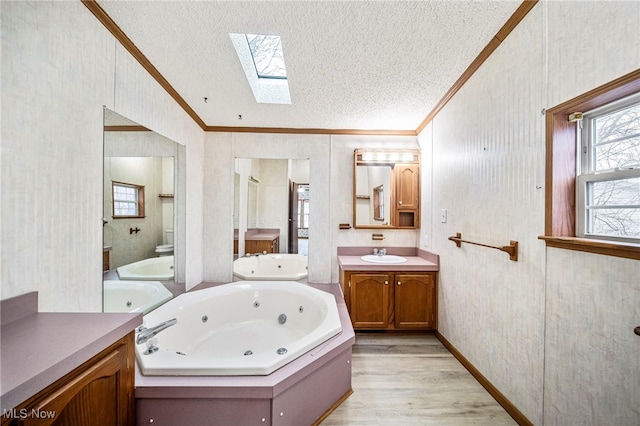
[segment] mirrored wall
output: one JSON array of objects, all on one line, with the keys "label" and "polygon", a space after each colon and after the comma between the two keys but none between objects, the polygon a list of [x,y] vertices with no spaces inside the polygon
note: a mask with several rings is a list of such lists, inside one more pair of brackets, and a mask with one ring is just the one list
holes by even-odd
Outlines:
[{"label": "mirrored wall", "polygon": [[164,288],[164,299],[152,300],[138,312],[145,313],[184,290],[184,280],[185,178],[185,147],[143,127],[105,108],[104,116],[103,227],[103,310],[119,312],[136,311],[137,303],[131,295],[135,292],[158,293],[157,288]]},{"label": "mirrored wall", "polygon": [[309,217],[310,190],[309,183],[309,159],[302,159],[235,158],[234,198],[234,255],[241,255],[261,253],[265,251],[272,253],[308,254],[309,221],[314,219]]}]

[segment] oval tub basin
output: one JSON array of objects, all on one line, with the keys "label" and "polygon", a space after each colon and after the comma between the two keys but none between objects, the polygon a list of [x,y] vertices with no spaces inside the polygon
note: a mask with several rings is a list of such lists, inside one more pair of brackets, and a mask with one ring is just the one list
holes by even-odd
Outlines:
[{"label": "oval tub basin", "polygon": [[120,280],[144,280],[163,281],[174,280],[174,256],[160,256],[146,259],[118,267],[117,268],[118,276]]},{"label": "oval tub basin", "polygon": [[308,257],[300,254],[264,254],[258,255],[248,256],[236,259],[233,264],[234,280],[269,280],[273,281],[290,280],[294,281],[307,279],[308,273]]},{"label": "oval tub basin", "polygon": [[342,329],[335,298],[332,294],[296,282],[278,281],[241,281],[222,285],[179,295],[144,317],[145,327],[151,327],[176,317],[177,323],[156,335],[158,351],[145,356],[146,344],[136,345],[136,356],[143,375],[267,375],[341,332]]}]

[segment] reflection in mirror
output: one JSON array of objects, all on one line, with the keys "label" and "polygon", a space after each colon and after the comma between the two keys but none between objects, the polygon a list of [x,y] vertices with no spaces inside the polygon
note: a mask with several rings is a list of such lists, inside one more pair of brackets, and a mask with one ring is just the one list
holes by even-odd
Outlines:
[{"label": "reflection in mirror", "polygon": [[[304,256],[304,274],[306,279],[306,264],[308,252],[309,224],[309,159],[279,159],[235,158],[234,193],[234,258],[265,253],[287,254],[291,255],[298,254]],[[254,274],[250,279],[260,279]],[[234,277],[238,279],[240,275],[234,273]],[[233,263],[235,272],[237,263]]]},{"label": "reflection in mirror", "polygon": [[373,219],[379,221],[385,221],[385,214],[384,189],[384,185],[379,185],[373,189],[373,202],[374,214]]},{"label": "reflection in mirror", "polygon": [[389,212],[385,211],[391,203],[389,197],[391,191],[384,191],[384,188],[391,188],[391,166],[387,164],[381,164],[370,166],[358,166],[356,169],[356,202],[355,206],[356,212],[355,219],[357,225],[370,225],[389,226]]},{"label": "reflection in mirror", "polygon": [[179,163],[184,160],[184,147],[105,108],[104,123],[104,141],[103,248],[103,311],[108,312],[148,312],[184,289],[183,269],[176,260],[182,258],[178,236],[184,219],[177,216],[185,210],[177,205],[183,202],[178,176]]},{"label": "reflection in mirror", "polygon": [[405,228],[414,229],[418,227],[420,203],[419,177],[420,161],[419,151],[406,149],[396,150],[374,149],[375,150],[356,149],[354,153],[354,198],[353,203],[355,228]]}]

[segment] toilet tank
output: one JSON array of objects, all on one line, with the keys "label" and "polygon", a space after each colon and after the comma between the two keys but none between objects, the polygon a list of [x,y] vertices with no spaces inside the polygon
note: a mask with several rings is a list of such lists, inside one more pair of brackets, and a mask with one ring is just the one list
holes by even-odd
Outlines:
[{"label": "toilet tank", "polygon": [[166,228],[165,233],[166,244],[174,244],[174,230],[172,229],[167,229]]}]

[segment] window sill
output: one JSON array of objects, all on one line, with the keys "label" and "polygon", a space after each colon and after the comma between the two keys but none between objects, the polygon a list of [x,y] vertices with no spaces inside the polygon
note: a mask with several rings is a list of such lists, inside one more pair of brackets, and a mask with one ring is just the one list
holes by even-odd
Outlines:
[{"label": "window sill", "polygon": [[611,256],[640,260],[640,244],[616,242],[570,237],[539,236],[538,238],[545,241],[547,247],[549,247],[593,253]]}]

